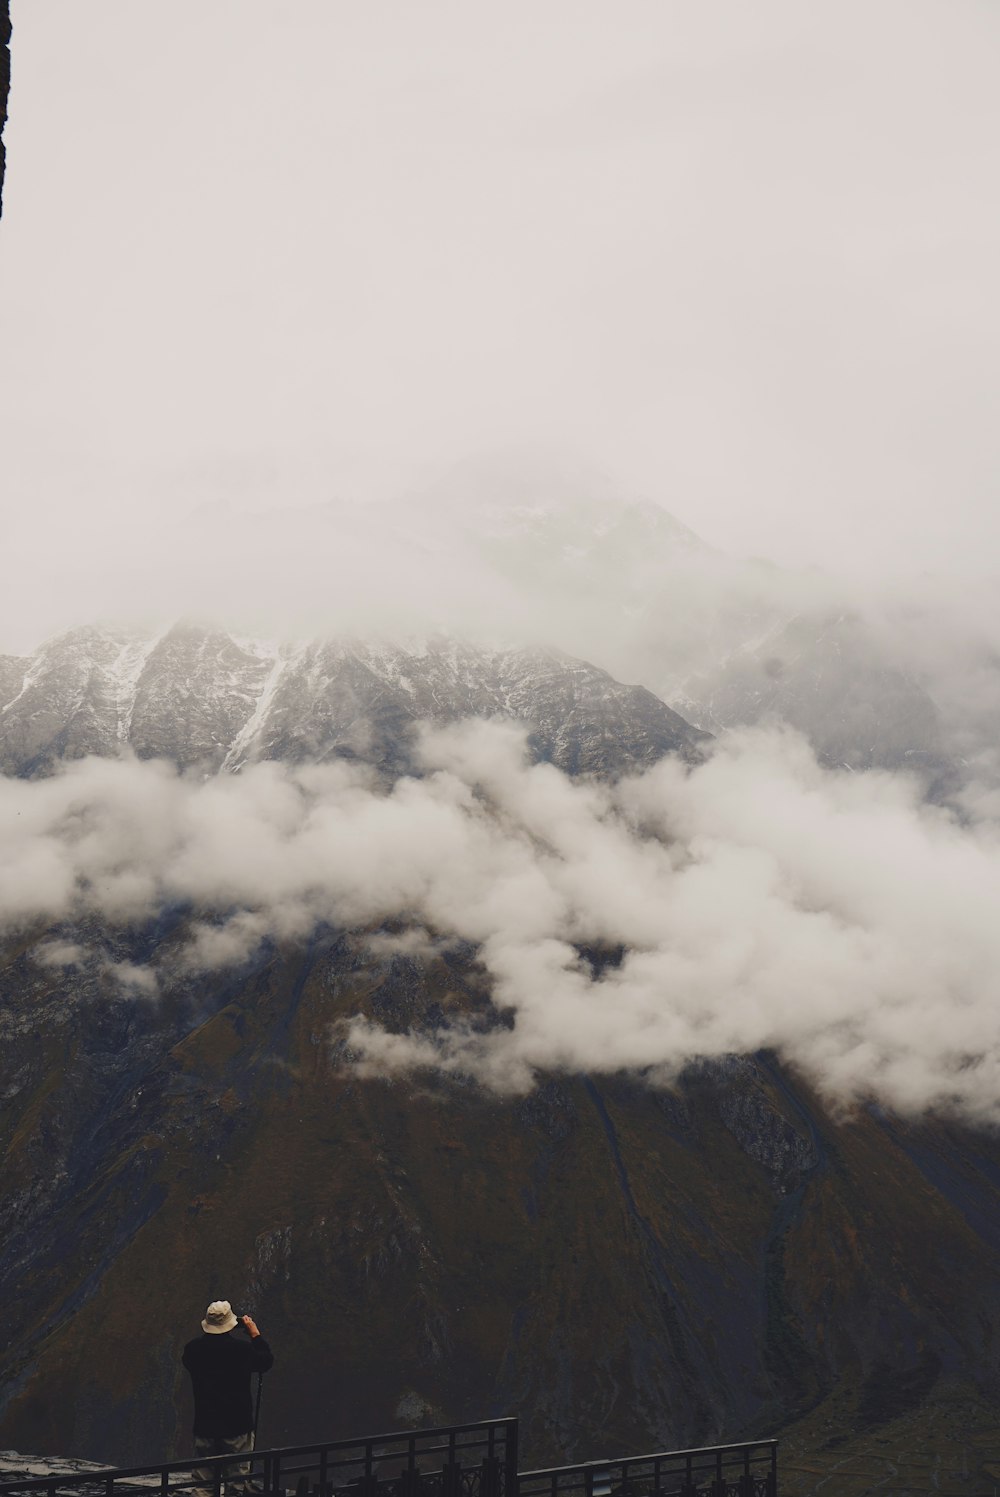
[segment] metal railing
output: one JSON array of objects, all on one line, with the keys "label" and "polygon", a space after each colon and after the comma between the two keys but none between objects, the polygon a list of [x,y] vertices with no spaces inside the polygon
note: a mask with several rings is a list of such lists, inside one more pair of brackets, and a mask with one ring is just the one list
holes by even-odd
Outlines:
[{"label": "metal railing", "polygon": [[146,1497],[205,1492],[220,1497],[226,1492],[249,1493],[258,1497],[376,1497],[777,1497],[777,1441],[771,1440],[667,1452],[518,1472],[518,1423],[514,1418],[233,1455],[189,1459],[146,1467],[77,1470],[0,1484],[0,1497]]},{"label": "metal railing", "polygon": [[536,1470],[518,1474],[519,1497],[777,1497],[777,1440],[762,1441],[668,1452]]},{"label": "metal railing", "polygon": [[385,1434],[358,1439],[185,1460],[131,1468],[77,1470],[0,1484],[0,1494],[33,1494],[37,1497],[149,1497],[208,1491],[217,1497],[228,1491],[248,1491],[256,1497],[275,1497],[292,1491],[299,1497],[490,1497],[516,1497],[517,1419],[502,1419],[457,1426]]}]

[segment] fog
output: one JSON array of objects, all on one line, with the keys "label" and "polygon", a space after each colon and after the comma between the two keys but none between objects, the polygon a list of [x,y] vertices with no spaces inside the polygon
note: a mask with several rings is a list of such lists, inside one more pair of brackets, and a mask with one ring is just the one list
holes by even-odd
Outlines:
[{"label": "fog", "polygon": [[[413,500],[467,454],[540,444],[665,507],[716,548],[868,577],[993,572],[1000,534],[996,408],[999,97],[994,81],[1000,17],[991,7],[918,0],[800,4],[630,0],[624,15],[595,0],[516,1],[497,10],[429,0],[417,9],[379,0],[361,7],[306,0],[278,11],[261,0],[182,0],[164,17],[129,0],[51,0],[17,8],[0,267],[4,550],[19,557],[0,595],[0,649],[25,651],[59,628],[103,615],[201,612],[223,592],[238,612],[323,615],[322,556],[334,569],[355,540],[345,520],[318,532],[306,512],[329,501]],[[352,594],[378,593],[386,559],[376,547],[355,567]]]},{"label": "fog", "polygon": [[[904,1112],[935,1108],[982,1121],[998,1118],[1000,1046],[996,1020],[1000,966],[1000,828],[990,820],[971,826],[921,802],[917,786],[900,776],[838,774],[821,769],[803,741],[790,733],[734,734],[704,765],[690,769],[671,759],[613,786],[573,782],[551,766],[528,763],[523,733],[507,724],[472,721],[422,736],[423,775],[380,791],[364,769],[344,763],[296,768],[267,763],[209,781],[181,777],[162,763],[85,760],[44,781],[0,783],[0,906],[7,929],[64,925],[94,914],[114,928],[180,903],[193,909],[188,942],[141,969],[126,965],[114,975],[141,1002],[191,971],[215,971],[245,962],[266,937],[302,940],[322,921],[357,929],[402,920],[412,947],[456,938],[475,944],[498,1007],[509,1012],[513,1026],[481,1032],[458,1023],[435,1033],[389,1034],[358,1016],[338,1035],[362,1072],[413,1072],[429,1066],[470,1076],[503,1093],[525,1091],[540,1070],[633,1071],[666,1085],[690,1059],[772,1047],[839,1106],[874,1098]],[[82,951],[79,937],[52,935],[35,944],[34,959],[51,968],[111,960],[101,946]],[[627,948],[623,960],[597,975],[578,948]]]}]

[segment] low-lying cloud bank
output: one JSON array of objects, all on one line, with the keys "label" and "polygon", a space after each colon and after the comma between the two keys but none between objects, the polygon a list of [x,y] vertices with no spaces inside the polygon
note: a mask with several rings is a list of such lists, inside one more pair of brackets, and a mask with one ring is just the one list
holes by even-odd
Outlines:
[{"label": "low-lying cloud bank", "polygon": [[[424,779],[403,779],[385,794],[358,765],[257,765],[232,778],[185,779],[160,762],[85,760],[40,783],[0,779],[0,922],[7,929],[95,914],[112,923],[144,919],[181,900],[200,912],[182,961],[198,971],[240,963],[265,936],[303,937],[321,921],[357,927],[391,919],[477,944],[498,1005],[512,1013],[514,1026],[483,1033],[455,1027],[433,1035],[392,1035],[357,1017],[346,1034],[357,1063],[376,1073],[425,1066],[472,1073],[499,1090],[525,1090],[537,1069],[635,1070],[668,1080],[689,1059],[772,1047],[813,1077],[828,1097],[848,1103],[873,1096],[901,1110],[953,1109],[980,1120],[1000,1119],[1000,838],[991,824],[960,825],[900,777],[825,772],[800,738],[783,732],[736,735],[694,770],[670,759],[614,786],[575,783],[550,766],[528,764],[522,731],[500,723],[470,722],[423,734]],[[579,947],[625,947],[624,960],[596,976]],[[72,946],[52,940],[36,948],[41,962],[66,966],[79,958]],[[130,969],[119,977],[136,994],[153,989],[156,969]]]}]

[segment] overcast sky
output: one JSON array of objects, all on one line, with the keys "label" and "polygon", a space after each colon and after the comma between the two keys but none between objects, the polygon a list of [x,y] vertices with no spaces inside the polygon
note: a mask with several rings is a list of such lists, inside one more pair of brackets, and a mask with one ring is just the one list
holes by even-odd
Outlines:
[{"label": "overcast sky", "polygon": [[970,0],[757,0],[753,5],[692,0],[507,0],[501,5],[389,0],[175,0],[169,5],[120,0],[14,0],[13,75],[0,255],[0,407],[6,574],[0,605],[0,649],[24,649],[94,603],[88,573],[115,607],[117,579],[169,569],[184,600],[184,553],[199,551],[198,511],[295,508],[329,496],[409,494],[476,449],[549,446],[656,500],[716,546],[874,573],[988,567],[1000,546],[998,376],[1000,340],[1000,9]]}]

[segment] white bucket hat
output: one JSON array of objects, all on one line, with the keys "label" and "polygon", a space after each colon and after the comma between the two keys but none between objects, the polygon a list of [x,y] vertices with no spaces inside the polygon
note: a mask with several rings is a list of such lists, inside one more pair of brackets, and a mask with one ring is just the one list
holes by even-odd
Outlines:
[{"label": "white bucket hat", "polygon": [[203,1331],[209,1334],[221,1334],[229,1332],[237,1326],[237,1320],[229,1301],[215,1301],[208,1306],[205,1317],[201,1323]]}]

